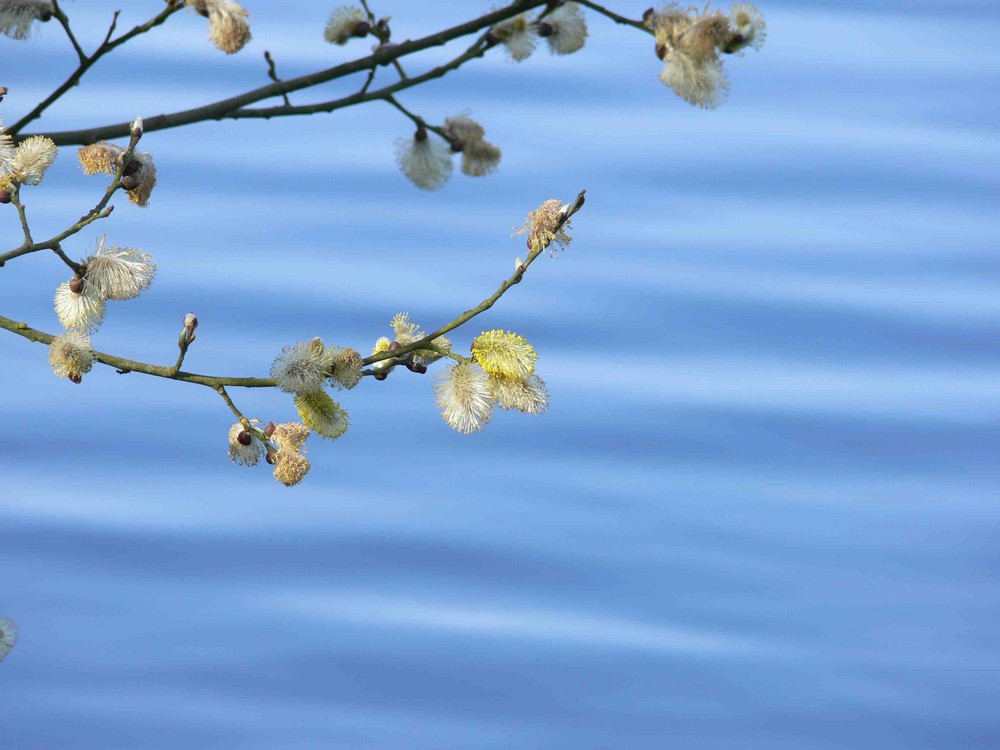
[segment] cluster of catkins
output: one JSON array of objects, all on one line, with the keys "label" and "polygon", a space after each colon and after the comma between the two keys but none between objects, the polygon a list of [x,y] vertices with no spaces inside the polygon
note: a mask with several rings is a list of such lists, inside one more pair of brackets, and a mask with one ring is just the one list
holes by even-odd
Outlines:
[{"label": "cluster of catkins", "polygon": [[[530,343],[516,333],[498,329],[483,332],[472,341],[470,358],[455,354],[448,337],[438,336],[428,342],[426,333],[402,311],[389,321],[394,337],[382,336],[375,342],[370,360],[363,360],[355,349],[327,345],[318,337],[285,347],[274,361],[270,373],[278,389],[294,395],[294,404],[301,421],[258,427],[260,421],[243,419],[231,426],[228,436],[230,458],[237,464],[256,467],[261,457],[274,466],[274,478],[289,487],[302,481],[311,467],[303,446],[311,431],[331,440],[343,436],[349,425],[348,413],[327,393],[326,388],[349,390],[356,386],[364,376],[363,363],[375,360],[369,373],[377,380],[384,380],[400,365],[415,373],[426,373],[430,364],[446,357],[456,361],[437,376],[434,388],[443,419],[455,430],[464,434],[476,433],[488,424],[495,408],[539,415],[548,409],[549,397],[544,381],[534,372],[538,355]],[[535,256],[548,246],[554,254],[557,245],[564,248],[570,245],[568,207],[552,198],[530,213],[526,222],[514,235],[526,234],[528,247]],[[524,266],[518,258],[514,269],[523,273]]]},{"label": "cluster of catkins", "polygon": [[[132,299],[149,287],[157,270],[151,256],[136,249],[107,244],[106,236],[97,241],[95,251],[79,263],[80,272],[57,288],[54,300],[55,311],[66,332],[55,337],[50,346],[50,363],[55,374],[78,383],[91,369],[96,358],[88,337],[102,324],[106,310],[106,302]],[[10,203],[21,187],[38,185],[57,156],[56,145],[46,136],[34,136],[21,141],[15,148],[9,135],[0,124],[0,203]],[[155,170],[148,155],[134,154],[126,169],[134,164],[130,177],[123,179],[122,186],[131,185],[130,198],[143,206],[155,180]],[[110,144],[98,144],[110,153],[117,153],[115,168],[104,170],[114,174],[127,150]],[[85,152],[98,147],[88,147],[79,153],[85,171],[90,172]],[[132,131],[141,134],[141,120],[135,120]]]},{"label": "cluster of catkins", "polygon": [[280,390],[294,395],[294,405],[302,421],[278,424],[270,423],[260,430],[257,420],[244,420],[233,425],[229,433],[229,454],[234,462],[248,466],[256,466],[261,457],[274,466],[274,477],[287,486],[292,486],[302,481],[312,465],[305,456],[304,442],[312,432],[334,441],[345,433],[349,425],[348,413],[325,391],[328,386],[337,389],[353,389],[362,379],[362,358],[355,349],[326,345],[321,338],[314,338],[284,348],[272,364],[271,375]]},{"label": "cluster of catkins", "polygon": [[750,3],[738,2],[732,4],[728,14],[715,10],[682,7],[675,3],[658,10],[648,9],[643,17],[643,22],[655,35],[655,53],[665,63],[659,78],[687,102],[709,109],[715,108],[726,98],[729,85],[719,54],[739,54],[747,48],[759,49],[765,41],[766,25],[761,13]]}]

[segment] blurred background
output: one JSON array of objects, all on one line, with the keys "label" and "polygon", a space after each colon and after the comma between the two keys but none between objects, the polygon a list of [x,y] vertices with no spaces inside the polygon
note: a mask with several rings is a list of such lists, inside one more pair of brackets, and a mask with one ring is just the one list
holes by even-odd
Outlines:
[{"label": "blurred background", "polygon": [[[4,750],[374,748],[990,748],[998,746],[1000,456],[1000,265],[997,261],[999,9],[995,2],[761,2],[769,33],[763,51],[728,60],[730,99],[714,112],[691,107],[660,84],[650,37],[587,12],[592,37],[581,53],[556,59],[544,47],[516,66],[499,50],[399,99],[431,122],[469,110],[505,154],[498,174],[476,180],[457,173],[439,193],[418,191],[396,170],[392,144],[413,126],[381,102],[309,118],[211,123],[147,134],[142,143],[159,165],[159,183],[145,211],[118,199],[114,215],[65,244],[71,257],[87,256],[98,236],[154,254],[160,272],[141,299],[112,304],[94,347],[146,362],[173,364],[183,314],[194,310],[202,323],[184,369],[211,374],[265,375],[282,346],[315,336],[366,352],[401,310],[430,331],[491,293],[525,248],[511,233],[541,201],[589,192],[570,251],[540,262],[493,310],[452,336],[460,351],[483,329],[510,328],[534,343],[553,404],[543,417],[499,412],[485,432],[463,437],[444,424],[433,401],[432,378],[401,371],[342,395],[353,426],[338,442],[310,438],[311,474],[294,490],[275,483],[266,467],[234,467],[226,456],[231,413],[212,390],[98,367],[78,387],[51,375],[45,347],[1,334],[0,410],[10,439],[0,463],[0,612],[20,624],[21,641],[0,666],[0,745]],[[30,131],[97,126],[192,107],[267,83],[264,49],[288,78],[362,55],[369,40],[334,48],[321,40],[333,3],[248,3],[254,41],[231,58],[210,46],[206,21],[188,10],[101,62]],[[76,58],[56,22],[27,43],[0,38],[0,83],[11,88],[0,113],[11,124],[67,76]],[[41,186],[23,191],[37,237],[63,229],[98,200],[106,180],[81,174],[73,147],[65,147]],[[58,333],[51,295],[68,273],[50,254],[35,253],[0,270],[2,314]],[[419,37],[490,9],[486,2],[374,0],[400,40]],[[231,389],[238,406],[263,421],[293,419],[292,399],[278,392]],[[84,48],[100,43],[116,3],[66,4]],[[296,104],[354,92],[362,77],[291,95]],[[405,63],[413,73],[464,50],[465,39]],[[162,2],[125,3],[120,29],[152,17]],[[0,212],[4,250],[21,241],[13,208]],[[614,10],[637,18],[645,7],[613,3]]]}]

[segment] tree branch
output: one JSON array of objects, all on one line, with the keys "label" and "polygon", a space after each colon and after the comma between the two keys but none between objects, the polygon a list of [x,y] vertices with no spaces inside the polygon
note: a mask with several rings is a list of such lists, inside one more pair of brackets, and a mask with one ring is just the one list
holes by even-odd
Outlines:
[{"label": "tree branch", "polygon": [[[308,88],[381,65],[391,64],[395,60],[481,30],[525,11],[545,4],[545,0],[518,0],[506,7],[425,37],[384,47],[365,57],[299,77],[269,84],[204,106],[168,114],[144,118],[144,131],[149,132],[210,120],[226,118],[256,102]],[[58,145],[86,144],[129,135],[129,122],[78,130],[40,133],[50,138]],[[476,55],[467,53],[448,66],[443,66],[419,77],[402,80],[382,91],[390,93],[442,75],[468,59],[480,56],[486,49],[481,47]],[[320,106],[312,110],[280,107],[263,110],[249,110],[245,117],[265,117],[277,114],[304,114],[326,110]],[[10,132],[15,133],[58,97],[55,92],[45,102],[11,128]],[[83,72],[79,71],[57,91],[59,96],[78,81]],[[169,8],[159,15],[165,18],[178,8]],[[109,44],[109,49],[119,44],[128,34]],[[351,96],[341,102],[356,103]],[[96,60],[96,54],[90,58],[90,65]],[[272,110],[279,110],[273,114],[261,114]]]}]

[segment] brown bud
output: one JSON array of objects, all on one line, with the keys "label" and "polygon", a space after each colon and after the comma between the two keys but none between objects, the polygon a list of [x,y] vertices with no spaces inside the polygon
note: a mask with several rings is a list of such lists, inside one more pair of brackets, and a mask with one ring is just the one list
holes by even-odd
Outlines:
[{"label": "brown bud", "polygon": [[75,384],[79,384],[82,383],[82,375],[73,373],[69,375],[69,380]]},{"label": "brown bud", "polygon": [[653,17],[656,13],[654,8],[650,7],[645,10],[642,16],[643,23],[648,24]]},{"label": "brown bud", "polygon": [[129,176],[123,178],[121,182],[121,186],[128,191],[136,189],[139,185],[139,181],[133,176]]},{"label": "brown bud", "polygon": [[388,347],[388,351],[394,351],[399,349],[403,346],[397,341],[392,341]]},{"label": "brown bud", "polygon": [[69,290],[75,294],[79,294],[83,291],[84,285],[84,279],[78,276],[74,276],[69,282]]},{"label": "brown bud", "polygon": [[488,46],[493,46],[500,42],[501,40],[499,36],[494,29],[490,29],[485,36],[485,41]]},{"label": "brown bud", "polygon": [[655,53],[657,57],[661,60],[665,58],[667,51],[666,46],[662,44],[657,44],[655,47]]},{"label": "brown bud", "polygon": [[12,199],[12,195],[10,191],[6,189],[0,189],[0,204],[9,204]]},{"label": "brown bud", "polygon": [[40,21],[45,22],[49,22],[53,18],[53,14],[51,10],[45,9],[40,13],[38,17]]},{"label": "brown bud", "polygon": [[417,128],[413,138],[418,142],[426,140],[428,136],[426,129],[422,126]]},{"label": "brown bud", "polygon": [[138,171],[140,167],[140,163],[135,159],[131,159],[125,166],[123,170],[123,176],[125,177],[134,175]]},{"label": "brown bud", "polygon": [[388,376],[388,372],[376,372],[373,376],[376,380],[381,381],[385,381]]},{"label": "brown bud", "polygon": [[266,438],[270,438],[273,434],[276,428],[275,422],[271,421],[264,427],[263,432]]},{"label": "brown bud", "polygon": [[241,445],[246,446],[250,445],[252,441],[252,438],[249,432],[243,429],[237,436],[237,440]]},{"label": "brown bud", "polygon": [[546,22],[540,22],[537,27],[537,32],[540,37],[548,37],[553,35],[556,31],[554,26]]},{"label": "brown bud", "polygon": [[356,37],[364,37],[370,33],[371,29],[369,22],[365,21],[361,21],[357,23],[352,31],[352,35]]},{"label": "brown bud", "polygon": [[423,374],[427,372],[427,366],[422,363],[407,362],[406,367],[411,371],[418,374]]},{"label": "brown bud", "polygon": [[272,465],[276,463],[277,459],[278,452],[272,449],[267,451],[265,455],[265,459],[267,463]]}]

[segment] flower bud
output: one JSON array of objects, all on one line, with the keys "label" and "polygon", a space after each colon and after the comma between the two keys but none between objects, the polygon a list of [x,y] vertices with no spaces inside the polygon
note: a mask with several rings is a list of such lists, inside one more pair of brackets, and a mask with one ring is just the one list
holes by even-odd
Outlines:
[{"label": "flower bud", "polygon": [[75,384],[82,384],[82,375],[78,374],[69,374],[69,380]]},{"label": "flower bud", "polygon": [[372,30],[368,21],[359,21],[352,30],[352,35],[360,38],[366,36]]},{"label": "flower bud", "polygon": [[381,381],[385,381],[388,376],[388,372],[381,371],[383,372],[375,372],[373,376],[376,380]]},{"label": "flower bud", "polygon": [[80,294],[83,290],[84,286],[84,282],[83,278],[77,276],[72,278],[69,282],[69,290],[75,294]]},{"label": "flower bud", "polygon": [[237,440],[241,445],[246,446],[250,445],[252,441],[252,437],[248,431],[243,430],[237,435]]},{"label": "flower bud", "polygon": [[130,131],[133,136],[138,139],[142,137],[143,133],[143,121],[141,116],[139,116],[131,123],[130,127]]},{"label": "flower bud", "polygon": [[0,189],[0,204],[9,204],[12,199],[12,195],[10,191],[6,189]]},{"label": "flower bud", "polygon": [[139,160],[131,159],[125,166],[123,170],[123,177],[131,176],[138,172],[140,165]]},{"label": "flower bud", "polygon": [[537,27],[537,32],[540,37],[547,37],[552,36],[555,31],[554,27],[550,24],[545,22],[540,22]]},{"label": "flower bud", "polygon": [[277,457],[277,451],[273,450],[268,450],[265,456],[265,459],[268,464],[274,465],[276,461]]},{"label": "flower bud", "polygon": [[123,178],[121,182],[121,186],[127,191],[135,190],[139,185],[139,181],[133,176],[129,176]]},{"label": "flower bud", "polygon": [[270,438],[274,434],[276,427],[275,422],[271,421],[264,427],[263,432],[265,437]]},{"label": "flower bud", "polygon": [[662,60],[665,58],[667,50],[666,46],[663,44],[657,44],[655,47],[655,53],[658,59]]},{"label": "flower bud", "polygon": [[388,347],[388,351],[394,351],[400,349],[402,346],[399,341],[392,341]]},{"label": "flower bud", "polygon": [[192,331],[197,328],[198,324],[198,319],[195,314],[190,312],[185,315],[183,320],[183,324],[185,328]]},{"label": "flower bud", "polygon": [[422,374],[426,373],[428,368],[425,364],[417,362],[407,362],[405,366],[411,371],[418,374]]},{"label": "flower bud", "polygon": [[650,7],[645,10],[642,15],[642,21],[647,24],[650,20],[655,14],[656,12],[654,8]]}]

